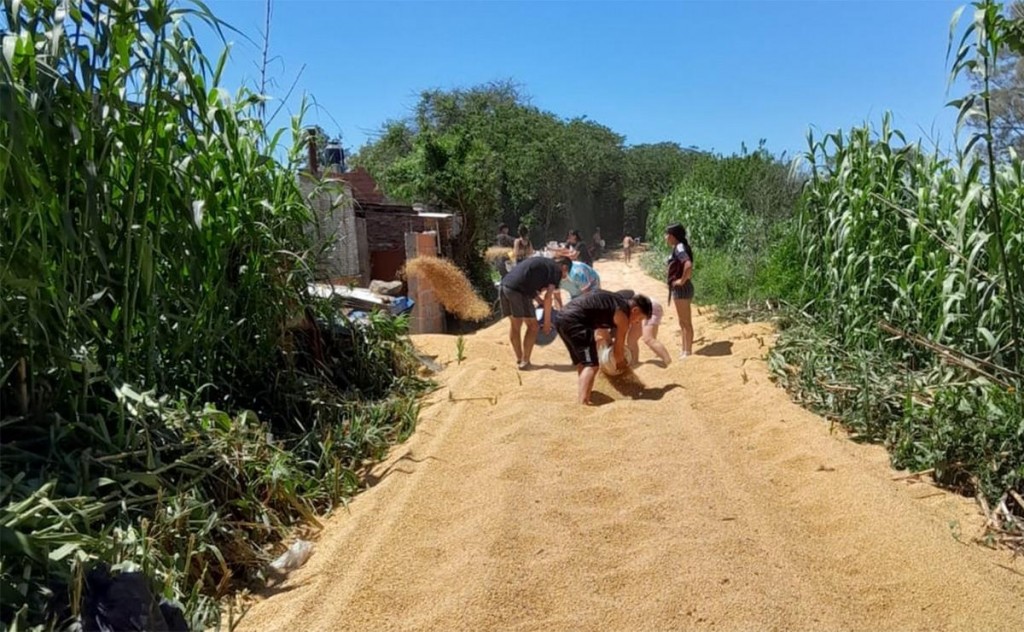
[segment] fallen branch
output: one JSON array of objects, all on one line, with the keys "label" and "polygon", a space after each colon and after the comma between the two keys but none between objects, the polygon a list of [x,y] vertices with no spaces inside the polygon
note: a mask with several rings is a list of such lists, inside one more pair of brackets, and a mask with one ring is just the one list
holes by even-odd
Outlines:
[{"label": "fallen branch", "polygon": [[462,397],[456,398],[449,389],[449,401],[455,402],[474,401],[486,401],[493,405],[497,405],[497,397],[492,396],[474,397]]},{"label": "fallen branch", "polygon": [[908,474],[895,477],[892,478],[893,481],[898,481],[911,479],[926,475],[933,474],[935,470],[933,467],[928,469]]},{"label": "fallen branch", "polygon": [[837,384],[830,384],[823,381],[819,380],[819,385],[825,390],[832,392],[856,392],[860,390],[859,388],[847,385]]},{"label": "fallen branch", "polygon": [[1002,379],[983,369],[978,365],[983,365],[1009,376],[1024,380],[1024,375],[943,345],[931,341],[918,335],[903,331],[883,321],[879,321],[878,325],[881,329],[898,337],[914,343],[933,351],[948,361],[981,375],[1005,388],[1013,388],[1014,385]]}]

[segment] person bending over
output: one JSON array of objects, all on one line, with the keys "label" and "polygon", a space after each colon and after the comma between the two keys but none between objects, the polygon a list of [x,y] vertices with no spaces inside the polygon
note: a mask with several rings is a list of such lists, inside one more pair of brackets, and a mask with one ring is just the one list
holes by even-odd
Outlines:
[{"label": "person bending over", "polygon": [[581,295],[587,294],[601,289],[601,278],[593,267],[578,261],[575,262],[565,256],[554,259],[561,264],[569,266],[568,277],[562,281],[561,288],[568,292],[571,300]]},{"label": "person bending over", "polygon": [[[671,364],[671,355],[668,350],[657,338],[660,323],[664,313],[663,306],[651,298],[652,312],[651,317],[642,321],[639,326],[632,325],[627,334],[626,346],[630,351],[634,366],[639,363],[639,343],[641,339],[663,362],[666,366]],[[616,294],[628,300],[637,294],[632,290],[618,290]]]},{"label": "person bending over", "polygon": [[557,330],[567,348],[578,375],[578,404],[590,405],[591,396],[599,364],[595,334],[598,329],[612,329],[614,333],[613,357],[619,370],[626,368],[625,349],[627,333],[631,326],[651,317],[652,309],[650,298],[637,294],[628,300],[612,292],[600,290],[575,299],[567,304],[560,314]]},{"label": "person bending over", "polygon": [[[514,267],[500,282],[499,297],[503,316],[510,317],[510,341],[516,356],[518,369],[529,369],[532,350],[536,341],[540,325],[536,318],[534,298],[540,295],[544,310],[543,319],[544,334],[550,333],[552,326],[552,302],[561,280],[568,275],[568,267],[558,263],[554,260],[542,257],[529,257]],[[525,336],[522,331],[524,324],[526,328]]]}]

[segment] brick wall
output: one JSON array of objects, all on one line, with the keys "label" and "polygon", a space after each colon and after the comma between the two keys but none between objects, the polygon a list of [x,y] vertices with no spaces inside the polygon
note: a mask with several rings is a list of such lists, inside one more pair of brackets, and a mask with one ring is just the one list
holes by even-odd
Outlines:
[{"label": "brick wall", "polygon": [[[428,333],[445,333],[445,313],[438,300],[434,290],[429,282],[421,282],[417,277],[412,277],[408,280],[410,297],[416,302],[411,314],[409,324],[411,333],[415,334]],[[423,233],[407,233],[404,237],[406,247],[407,257],[436,257],[436,233],[430,232]]]},{"label": "brick wall", "polygon": [[427,230],[426,221],[413,214],[404,214],[397,212],[384,212],[366,211],[365,216],[367,243],[370,252],[401,249],[405,249],[405,234],[409,232],[422,232]]}]

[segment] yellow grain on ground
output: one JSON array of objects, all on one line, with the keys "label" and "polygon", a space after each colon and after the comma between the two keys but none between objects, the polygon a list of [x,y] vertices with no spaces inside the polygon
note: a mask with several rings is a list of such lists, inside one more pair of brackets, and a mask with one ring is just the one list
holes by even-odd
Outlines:
[{"label": "yellow grain on ground", "polygon": [[435,295],[445,310],[465,320],[474,321],[486,320],[491,314],[491,307],[476,294],[470,282],[461,270],[450,261],[435,257],[417,257],[408,261],[405,267],[406,275],[416,277],[423,282],[429,283],[434,291]]},{"label": "yellow grain on ground", "polygon": [[[712,322],[705,311],[695,316],[697,354],[663,369],[643,345],[637,375],[646,384],[639,399],[627,398],[599,379],[592,407],[575,406],[576,375],[559,340],[533,352],[534,371],[517,372],[505,320],[466,338],[465,361],[455,364],[455,337],[438,335],[415,336],[416,345],[448,366],[439,377],[444,386],[427,400],[416,434],[374,471],[380,481],[327,521],[310,562],[242,619],[241,629],[264,632],[359,630],[871,630],[1024,630],[1024,560],[971,543],[983,524],[973,503],[913,479],[896,481],[882,447],[857,444],[830,430],[827,422],[795,405],[769,379],[762,357],[772,340],[772,327],[762,324],[725,326]],[[598,261],[603,287],[630,287],[661,298],[662,284],[619,262]],[[677,354],[679,337],[673,310],[668,306],[659,337]]]}]

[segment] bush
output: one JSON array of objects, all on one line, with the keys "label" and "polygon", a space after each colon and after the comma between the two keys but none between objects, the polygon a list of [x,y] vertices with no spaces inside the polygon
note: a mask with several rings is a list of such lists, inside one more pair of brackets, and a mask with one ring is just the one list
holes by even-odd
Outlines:
[{"label": "bush", "polygon": [[680,223],[687,229],[689,241],[694,249],[695,258],[700,257],[704,251],[713,250],[737,251],[744,232],[745,217],[739,203],[715,195],[704,189],[692,185],[684,181],[665,197],[648,219],[648,240],[667,253],[664,243],[665,228],[674,223]]},{"label": "bush", "polygon": [[[0,424],[3,428],[0,478],[0,628],[43,624],[51,589],[77,610],[84,569],[102,559],[117,568],[136,566],[158,581],[157,594],[184,601],[195,630],[218,622],[217,601],[235,582],[259,578],[273,547],[293,524],[310,520],[356,490],[364,460],[382,456],[390,442],[408,435],[415,422],[420,382],[403,321],[377,315],[364,323],[336,322],[337,306],[311,302],[305,293],[313,260],[303,236],[310,214],[296,183],[299,144],[284,152],[260,120],[262,97],[244,91],[232,99],[218,85],[220,67],[201,55],[189,21],[217,22],[204,8],[174,9],[162,1],[128,0],[110,3],[5,2],[0,81],[0,302]],[[296,117],[291,128],[298,143],[303,128]]]}]

